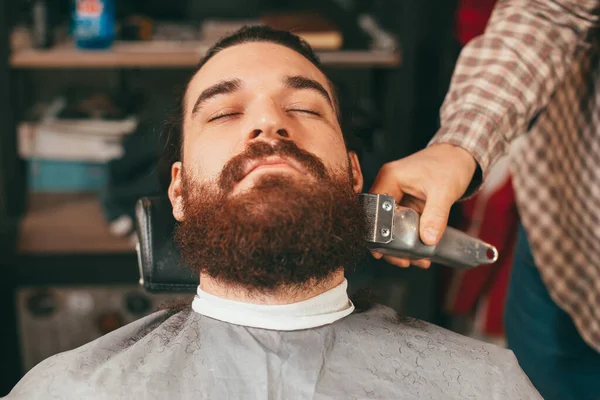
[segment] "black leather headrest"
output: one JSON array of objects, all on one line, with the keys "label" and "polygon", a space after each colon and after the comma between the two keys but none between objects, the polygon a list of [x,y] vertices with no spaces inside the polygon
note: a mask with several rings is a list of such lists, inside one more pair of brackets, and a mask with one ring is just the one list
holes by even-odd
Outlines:
[{"label": "black leather headrest", "polygon": [[177,223],[172,214],[172,207],[168,198],[164,197],[141,198],[136,205],[136,226],[138,241],[137,249],[140,272],[140,283],[148,292],[186,292],[195,293],[199,282],[198,274],[194,273],[181,262],[180,252],[174,243],[172,237],[176,223]]}]

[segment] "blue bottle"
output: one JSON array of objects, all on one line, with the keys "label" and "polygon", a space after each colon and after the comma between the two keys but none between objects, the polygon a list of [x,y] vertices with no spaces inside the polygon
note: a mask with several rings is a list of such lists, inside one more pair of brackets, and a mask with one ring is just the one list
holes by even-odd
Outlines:
[{"label": "blue bottle", "polygon": [[73,21],[73,34],[76,47],[83,49],[105,49],[111,47],[115,36],[115,0],[74,0]]}]

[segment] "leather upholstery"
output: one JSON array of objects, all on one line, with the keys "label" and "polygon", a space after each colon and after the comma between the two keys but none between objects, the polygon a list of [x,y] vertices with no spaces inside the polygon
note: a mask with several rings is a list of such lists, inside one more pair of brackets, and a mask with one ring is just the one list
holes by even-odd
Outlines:
[{"label": "leather upholstery", "polygon": [[137,252],[140,271],[140,283],[148,292],[186,292],[195,293],[199,282],[198,275],[194,273],[183,264],[180,259],[180,253],[173,241],[173,232],[177,222],[172,215],[172,209],[169,199],[165,197],[145,197],[138,201],[136,207],[136,228],[138,240]]}]

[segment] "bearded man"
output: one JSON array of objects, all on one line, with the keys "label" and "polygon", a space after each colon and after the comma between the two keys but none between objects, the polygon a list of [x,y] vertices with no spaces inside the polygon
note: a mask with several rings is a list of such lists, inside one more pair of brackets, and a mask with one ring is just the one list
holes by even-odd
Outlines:
[{"label": "bearded man", "polygon": [[399,317],[392,309],[376,305],[359,313],[348,297],[345,269],[351,268],[367,252],[363,241],[364,217],[355,195],[362,191],[363,180],[357,155],[349,150],[338,119],[339,111],[335,92],[310,47],[292,33],[249,26],[218,42],[207,54],[187,86],[181,105],[181,130],[172,132],[170,148],[176,150],[168,193],[178,225],[175,237],[186,264],[198,272],[201,283],[190,307],[154,313],[75,350],[54,356],[38,365],[21,380],[9,395],[9,399],[134,399],[220,399],[495,398],[510,399],[539,398],[510,351],[476,341],[423,322]]}]

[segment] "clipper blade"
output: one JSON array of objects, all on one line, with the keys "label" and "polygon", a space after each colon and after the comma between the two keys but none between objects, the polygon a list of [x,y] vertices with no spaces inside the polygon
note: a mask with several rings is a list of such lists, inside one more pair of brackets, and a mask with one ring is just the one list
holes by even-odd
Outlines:
[{"label": "clipper blade", "polygon": [[393,197],[388,195],[374,194],[359,194],[358,197],[360,203],[364,210],[366,226],[365,236],[365,240],[372,243],[389,243],[392,239],[394,210],[395,206],[395,202]]}]

